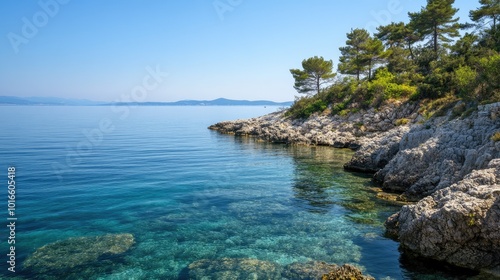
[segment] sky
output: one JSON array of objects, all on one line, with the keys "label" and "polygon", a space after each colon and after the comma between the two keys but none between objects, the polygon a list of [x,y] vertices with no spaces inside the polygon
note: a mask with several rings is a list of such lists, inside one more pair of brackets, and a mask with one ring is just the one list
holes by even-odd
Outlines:
[{"label": "sky", "polygon": [[[333,61],[336,70],[340,47],[345,46],[346,34],[353,28],[364,28],[375,33],[375,27],[395,21],[408,21],[407,13],[419,11],[426,4],[426,0],[273,0],[102,0],[1,0],[0,8],[0,95],[23,97],[42,96],[110,101],[172,101],[188,99],[207,100],[223,97],[232,99],[290,101],[298,94],[293,87],[294,81],[288,69],[301,67],[301,60],[314,56],[320,56]],[[455,0],[461,21],[469,21],[468,13],[479,6],[478,0]]]}]

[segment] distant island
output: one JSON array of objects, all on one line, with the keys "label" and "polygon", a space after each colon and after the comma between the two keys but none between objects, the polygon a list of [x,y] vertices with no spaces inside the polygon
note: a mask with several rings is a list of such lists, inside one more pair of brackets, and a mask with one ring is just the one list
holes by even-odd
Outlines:
[{"label": "distant island", "polygon": [[253,101],[247,100],[235,100],[223,98],[220,98],[212,100],[184,100],[172,102],[109,102],[95,101],[83,99],[71,99],[52,97],[24,97],[4,96],[0,96],[0,105],[50,106],[128,106],[132,105],[139,106],[277,106],[288,107],[292,105],[293,101],[283,102],[277,102],[265,100],[257,100]]}]

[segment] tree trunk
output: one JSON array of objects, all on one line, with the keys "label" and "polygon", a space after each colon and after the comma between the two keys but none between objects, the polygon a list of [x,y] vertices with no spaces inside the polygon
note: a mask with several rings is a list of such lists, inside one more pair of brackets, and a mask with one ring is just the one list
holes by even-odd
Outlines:
[{"label": "tree trunk", "polygon": [[408,41],[408,48],[410,52],[411,59],[414,60],[414,56],[412,48],[412,46],[411,42]]},{"label": "tree trunk", "polygon": [[438,50],[438,34],[437,25],[434,25],[434,32],[433,36],[434,46],[434,51],[437,56]]},{"label": "tree trunk", "polygon": [[320,92],[320,77],[317,77],[316,82],[317,90],[317,94],[321,93]]},{"label": "tree trunk", "polygon": [[369,82],[371,80],[372,72],[372,61],[370,58],[369,65],[369,73],[368,78]]}]

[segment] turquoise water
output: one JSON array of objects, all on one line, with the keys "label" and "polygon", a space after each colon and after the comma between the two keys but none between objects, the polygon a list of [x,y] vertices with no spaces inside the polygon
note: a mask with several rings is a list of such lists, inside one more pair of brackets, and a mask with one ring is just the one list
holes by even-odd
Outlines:
[{"label": "turquoise water", "polygon": [[[273,111],[277,108],[243,107],[132,107],[126,115],[109,107],[0,107],[1,172],[7,177],[7,166],[15,166],[17,194],[16,217],[16,277],[28,279],[50,277],[22,270],[22,262],[40,246],[72,237],[93,236],[115,233],[132,233],[136,242],[132,249],[110,263],[75,268],[67,273],[67,279],[177,279],[189,264],[199,259],[250,258],[275,262],[283,266],[296,262],[323,261],[330,263],[356,263],[375,278],[410,279],[426,275],[401,266],[398,244],[383,237],[383,221],[399,208],[379,202],[370,188],[370,177],[343,171],[342,164],[350,158],[353,152],[324,147],[300,147],[261,143],[249,138],[220,135],[205,128],[209,125],[222,120],[253,117]],[[2,257],[7,253],[7,229],[0,234]],[[12,276],[3,258],[1,276]],[[428,275],[442,274],[436,270]]]}]

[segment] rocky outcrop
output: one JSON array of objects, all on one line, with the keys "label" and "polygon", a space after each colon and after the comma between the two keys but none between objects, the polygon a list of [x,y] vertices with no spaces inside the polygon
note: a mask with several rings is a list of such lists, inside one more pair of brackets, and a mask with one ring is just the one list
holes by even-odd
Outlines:
[{"label": "rocky outcrop", "polygon": [[310,280],[321,279],[323,275],[327,274],[332,271],[337,270],[338,266],[334,264],[330,264],[323,262],[313,261],[304,263],[296,262],[285,266],[283,273],[282,272],[283,279],[304,280]]},{"label": "rocky outcrop", "polygon": [[486,169],[474,171],[459,182],[449,187],[437,191],[432,195],[421,200],[416,205],[404,206],[399,213],[392,216],[386,223],[389,232],[398,237],[402,247],[409,252],[425,257],[447,262],[457,266],[473,269],[491,268],[500,267],[500,159],[495,159],[490,162]]},{"label": "rocky outcrop", "polygon": [[223,258],[214,260],[205,259],[196,261],[190,264],[187,268],[187,273],[180,278],[195,279],[215,279],[219,280],[230,279],[255,279],[284,280],[288,279],[299,280],[317,280],[321,279],[352,280],[372,280],[373,278],[362,274],[361,270],[351,265],[338,266],[334,264],[328,264],[323,262],[313,261],[305,263],[293,263],[283,267],[276,263],[254,259],[240,258]]},{"label": "rocky outcrop", "polygon": [[373,280],[376,279],[370,276],[364,276],[361,271],[357,268],[351,265],[347,264],[344,265],[340,267],[338,267],[329,273],[322,276],[321,280]]},{"label": "rocky outcrop", "polygon": [[62,271],[70,271],[79,266],[101,263],[103,259],[113,256],[121,254],[129,250],[135,242],[132,234],[110,234],[105,236],[71,238],[46,245],[37,249],[34,253],[27,258],[24,263],[24,268],[27,270],[37,274],[44,274],[48,273],[57,274]]},{"label": "rocky outcrop", "polygon": [[433,119],[425,123],[414,125],[409,132],[404,135],[399,143],[399,151],[386,166],[375,175],[375,179],[383,184],[383,188],[388,191],[403,192],[409,200],[417,201],[422,198],[461,180],[474,169],[484,169],[491,159],[500,157],[500,142],[496,142],[490,139],[494,133],[500,130],[500,103],[478,106],[478,110],[468,117],[449,120],[449,116]]},{"label": "rocky outcrop", "polygon": [[387,165],[390,160],[399,152],[399,143],[404,134],[409,131],[409,126],[399,126],[388,131],[365,139],[361,149],[358,149],[350,161],[344,165],[345,170],[373,173],[377,172]]},{"label": "rocky outcrop", "polygon": [[266,141],[277,143],[317,145],[333,146],[339,148],[357,148],[363,145],[365,140],[376,135],[390,130],[397,126],[400,120],[406,118],[410,120],[415,120],[418,116],[417,110],[419,105],[413,103],[408,103],[404,104],[389,104],[384,106],[378,110],[373,109],[363,110],[344,116],[318,115],[316,114],[305,120],[295,120],[285,117],[285,112],[279,112],[266,115],[261,117],[244,120],[228,121],[215,124],[208,128],[225,134],[244,135],[250,135]]}]

